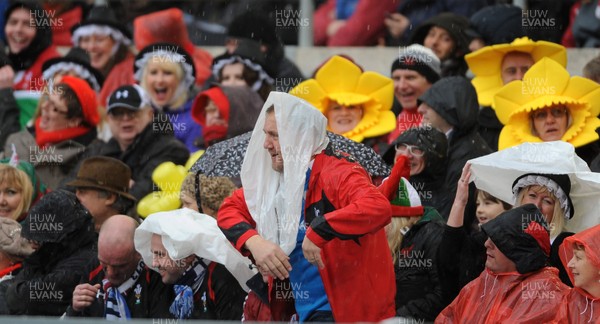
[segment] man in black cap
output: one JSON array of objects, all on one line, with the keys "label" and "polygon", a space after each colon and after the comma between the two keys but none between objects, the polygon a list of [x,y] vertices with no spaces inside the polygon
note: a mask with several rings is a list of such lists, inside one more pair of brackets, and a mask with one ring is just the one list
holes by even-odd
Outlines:
[{"label": "man in black cap", "polygon": [[[117,88],[109,98],[107,109],[107,121],[113,137],[107,142],[97,140],[90,145],[86,152],[86,157],[97,156],[108,156],[124,162],[131,170],[131,181],[129,185],[129,192],[137,201],[153,191],[152,173],[159,164],[169,161],[179,165],[184,165],[189,157],[189,152],[185,145],[174,137],[171,126],[166,118],[153,111],[148,98],[143,89],[137,85],[128,85]],[[76,178],[73,174],[70,179]]]},{"label": "man in black cap", "polygon": [[515,322],[546,323],[553,319],[564,294],[568,291],[568,287],[559,280],[557,269],[546,266],[550,249],[549,227],[540,211],[531,203],[504,212],[496,218],[482,225],[482,229],[488,237],[485,243],[487,258],[485,264],[486,268],[479,277],[463,288],[458,296],[436,319],[436,323],[469,322],[467,323],[500,322]]},{"label": "man in black cap", "polygon": [[129,184],[131,180],[131,170],[127,165],[117,159],[101,156],[85,159],[78,171],[76,179],[66,184],[76,188],[76,195],[78,199],[90,213],[94,219],[95,229],[98,232],[103,223],[110,217],[119,214],[125,214],[134,204],[136,200],[129,192]]}]

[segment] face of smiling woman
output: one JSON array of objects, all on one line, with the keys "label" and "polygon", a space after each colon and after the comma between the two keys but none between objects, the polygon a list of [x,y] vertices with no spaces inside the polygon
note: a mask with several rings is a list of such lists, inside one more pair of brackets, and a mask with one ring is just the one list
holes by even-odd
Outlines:
[{"label": "face of smiling woman", "polygon": [[354,129],[358,125],[362,118],[363,114],[363,110],[362,106],[358,105],[345,106],[341,105],[336,102],[331,102],[326,114],[328,121],[328,125],[332,132],[340,135],[348,132]]}]

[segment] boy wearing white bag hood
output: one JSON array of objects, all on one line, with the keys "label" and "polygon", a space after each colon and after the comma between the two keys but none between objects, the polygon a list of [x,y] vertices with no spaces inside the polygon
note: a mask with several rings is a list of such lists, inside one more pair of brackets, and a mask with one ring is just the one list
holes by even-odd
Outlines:
[{"label": "boy wearing white bag hood", "polygon": [[134,240],[136,249],[153,269],[160,273],[163,283],[172,284],[176,296],[170,306],[169,311],[174,318],[183,319],[239,320],[242,316],[242,309],[247,290],[246,281],[256,273],[250,269],[250,260],[240,254],[227,240],[217,226],[215,218],[185,208],[176,210],[156,213],[148,216],[136,230]]}]

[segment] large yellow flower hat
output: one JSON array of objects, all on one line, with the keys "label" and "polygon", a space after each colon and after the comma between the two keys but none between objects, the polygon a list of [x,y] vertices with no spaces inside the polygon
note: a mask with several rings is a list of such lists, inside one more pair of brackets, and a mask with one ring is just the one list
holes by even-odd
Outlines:
[{"label": "large yellow flower hat", "polygon": [[366,138],[384,135],[395,129],[396,125],[396,118],[391,109],[394,97],[393,80],[373,71],[362,72],[360,68],[349,60],[339,56],[334,56],[317,71],[314,79],[307,80],[297,85],[289,93],[307,101],[325,114],[330,102],[334,101],[342,105],[363,105],[363,117],[354,129],[341,135],[360,143]]},{"label": "large yellow flower hat", "polygon": [[561,139],[577,147],[582,146],[598,139],[598,135],[595,131],[600,125],[600,121],[597,117],[600,112],[600,85],[594,81],[578,76],[571,77],[566,69],[560,64],[550,58],[542,58],[526,72],[522,81],[518,80],[511,82],[503,87],[494,97],[493,107],[500,122],[505,125],[501,131],[498,146],[500,150],[526,142],[542,142],[542,140],[531,132],[532,123],[529,116],[530,112],[559,104],[566,105],[569,112],[569,127]]},{"label": "large yellow flower hat", "polygon": [[526,37],[516,39],[510,43],[487,46],[465,56],[465,59],[470,69],[475,76],[471,81],[477,92],[479,104],[483,106],[489,106],[493,104],[493,95],[504,86],[501,76],[501,66],[503,58],[507,53],[515,51],[528,53],[532,55],[534,62],[538,62],[542,58],[547,57],[554,60],[566,68],[567,60],[566,48],[561,45],[545,41],[533,41]]}]

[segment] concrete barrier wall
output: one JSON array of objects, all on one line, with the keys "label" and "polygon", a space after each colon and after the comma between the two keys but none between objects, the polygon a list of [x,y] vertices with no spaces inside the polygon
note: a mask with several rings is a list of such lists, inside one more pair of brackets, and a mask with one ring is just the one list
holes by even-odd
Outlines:
[{"label": "concrete barrier wall", "polygon": [[[389,47],[339,47],[335,48],[321,47],[309,47],[311,48],[290,46],[286,48],[286,56],[296,63],[305,76],[310,76],[316,67],[317,67],[329,57],[336,54],[345,54],[351,57],[366,70],[372,70],[386,75],[390,74],[391,63],[398,55],[400,49]],[[568,63],[567,68],[571,75],[582,75],[582,68],[588,61],[600,54],[600,49],[591,48],[593,49],[568,49]],[[206,47],[205,49],[214,55],[218,55],[224,52],[223,47]]]}]

